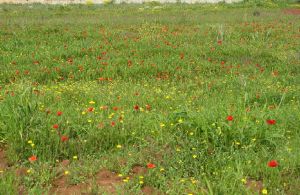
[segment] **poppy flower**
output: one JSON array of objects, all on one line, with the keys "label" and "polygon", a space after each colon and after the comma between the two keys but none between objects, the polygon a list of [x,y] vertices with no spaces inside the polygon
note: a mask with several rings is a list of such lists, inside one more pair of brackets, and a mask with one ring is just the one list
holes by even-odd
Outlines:
[{"label": "poppy flower", "polygon": [[60,112],[59,110],[57,113],[57,116],[61,116],[62,114],[61,110]]},{"label": "poppy flower", "polygon": [[33,155],[27,159],[32,163],[36,161],[37,159],[38,158],[34,155]]},{"label": "poppy flower", "polygon": [[61,138],[62,143],[63,142],[68,141],[69,137],[65,135],[62,135]]},{"label": "poppy flower", "polygon": [[273,168],[278,166],[279,164],[276,160],[272,160],[268,162],[268,167],[272,167]]},{"label": "poppy flower", "polygon": [[139,110],[139,106],[137,105],[135,105],[134,108],[134,110],[138,111]]},{"label": "poppy flower", "polygon": [[93,107],[89,107],[88,110],[89,112],[93,112],[94,110],[94,108]]},{"label": "poppy flower", "polygon": [[218,45],[222,45],[222,40],[218,40],[217,44],[218,42]]},{"label": "poppy flower", "polygon": [[54,129],[58,129],[59,127],[59,125],[58,124],[54,124],[53,127]]},{"label": "poppy flower", "polygon": [[152,169],[156,167],[156,165],[152,163],[148,163],[147,166],[147,168]]},{"label": "poppy flower", "polygon": [[276,123],[277,122],[273,119],[269,119],[265,122],[267,122],[267,124],[271,125],[275,125]]},{"label": "poppy flower", "polygon": [[113,121],[111,123],[112,128],[113,127],[117,124]]},{"label": "poppy flower", "polygon": [[228,117],[227,115],[227,121],[233,121],[234,117],[233,119],[233,116],[229,115]]}]

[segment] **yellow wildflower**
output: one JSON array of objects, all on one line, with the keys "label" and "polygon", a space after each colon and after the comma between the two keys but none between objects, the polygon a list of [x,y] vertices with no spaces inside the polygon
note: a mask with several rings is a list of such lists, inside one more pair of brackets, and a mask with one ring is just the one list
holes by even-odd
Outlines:
[{"label": "yellow wildflower", "polygon": [[262,192],[263,195],[267,195],[268,193],[267,189],[263,189]]},{"label": "yellow wildflower", "polygon": [[241,179],[241,181],[243,184],[247,184],[245,183],[247,182],[245,178]]}]

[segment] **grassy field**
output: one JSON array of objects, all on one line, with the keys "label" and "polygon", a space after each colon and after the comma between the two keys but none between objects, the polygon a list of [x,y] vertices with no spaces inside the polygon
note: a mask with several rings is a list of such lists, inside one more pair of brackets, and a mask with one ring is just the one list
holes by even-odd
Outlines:
[{"label": "grassy field", "polygon": [[35,5],[0,5],[0,194],[114,194],[284,194],[297,195],[300,190],[300,92],[299,7],[295,4],[276,4],[268,0],[265,4],[205,5],[163,5],[155,4],[107,6],[89,5],[57,6]]}]

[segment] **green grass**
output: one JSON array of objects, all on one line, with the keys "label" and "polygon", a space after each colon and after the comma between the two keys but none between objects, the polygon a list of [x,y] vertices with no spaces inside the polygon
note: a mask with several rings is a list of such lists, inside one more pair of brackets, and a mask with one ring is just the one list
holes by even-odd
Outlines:
[{"label": "green grass", "polygon": [[[261,182],[269,194],[297,194],[300,189],[300,153],[299,149],[300,133],[299,91],[300,87],[299,15],[284,14],[283,9],[297,7],[297,4],[269,3],[261,4],[210,5],[163,5],[157,10],[151,5],[64,6],[28,5],[21,6],[0,5],[0,141],[10,165],[0,173],[0,194],[16,194],[20,185],[30,194],[48,193],[61,170],[58,165],[62,160],[70,160],[70,165],[62,169],[68,172],[68,185],[78,184],[84,181],[92,183],[95,175],[102,168],[108,169],[124,176],[130,175],[133,166],[154,163],[156,167],[147,171],[141,185],[139,177],[132,178],[116,186],[117,192],[128,194],[139,194],[144,186],[150,186],[163,194],[260,194],[262,189],[252,190],[244,184],[244,180]],[[272,159],[279,161],[279,166],[272,168],[266,165]],[[21,176],[14,174],[20,167],[30,171]],[[96,194],[102,191],[93,183],[92,191]],[[38,159],[31,164],[28,158],[35,154]],[[266,122],[270,119],[276,120],[276,124],[270,125]],[[60,140],[63,135],[69,138],[65,143]],[[52,128],[54,124],[60,125],[57,129]],[[231,114],[233,121],[226,120]],[[62,116],[57,116],[58,111],[62,112]]]}]

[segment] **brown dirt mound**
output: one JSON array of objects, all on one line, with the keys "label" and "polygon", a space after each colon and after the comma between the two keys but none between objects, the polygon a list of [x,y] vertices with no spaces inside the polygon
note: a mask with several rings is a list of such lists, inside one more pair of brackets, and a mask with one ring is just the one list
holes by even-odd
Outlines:
[{"label": "brown dirt mound", "polygon": [[5,151],[4,150],[0,148],[0,173],[5,170],[8,166],[8,163],[5,155]]},{"label": "brown dirt mound", "polygon": [[28,169],[24,167],[19,167],[21,168],[16,169],[15,174],[16,172],[16,176],[21,177],[25,176],[27,173],[27,171]]},{"label": "brown dirt mound", "polygon": [[296,15],[300,15],[300,9],[285,9],[283,12],[286,14]]},{"label": "brown dirt mound", "polygon": [[76,195],[87,194],[89,193],[91,189],[89,185],[85,183],[81,183],[76,185],[68,185],[67,176],[62,176],[54,181],[53,184],[54,187],[50,190],[50,194],[63,195]]},{"label": "brown dirt mound", "polygon": [[255,192],[260,193],[263,189],[263,182],[261,181],[256,180],[252,179],[247,179],[245,186],[253,192]]},{"label": "brown dirt mound", "polygon": [[147,173],[147,169],[145,167],[138,165],[134,165],[136,166],[133,166],[131,173],[134,175],[145,175]]},{"label": "brown dirt mound", "polygon": [[[92,189],[93,185],[95,185],[105,192],[112,194],[116,192],[115,186],[121,183],[121,179],[117,174],[106,169],[101,169],[94,177],[94,182],[92,178],[88,179],[87,179],[85,183],[81,183],[74,185],[70,185],[68,180],[68,176],[67,175],[63,175],[54,180],[52,184],[53,186],[49,193],[51,194],[64,195],[68,195],[87,194],[91,194]],[[60,168],[64,168],[64,167],[68,166],[69,163],[65,161],[64,163],[61,163]]]},{"label": "brown dirt mound", "polygon": [[120,184],[121,180],[121,179],[117,174],[105,169],[104,169],[100,171],[96,174],[96,184],[100,186],[101,188],[110,193],[114,193],[115,191],[115,185]]},{"label": "brown dirt mound", "polygon": [[155,188],[148,186],[144,186],[142,189],[142,193],[146,195],[156,195],[160,194]]}]

